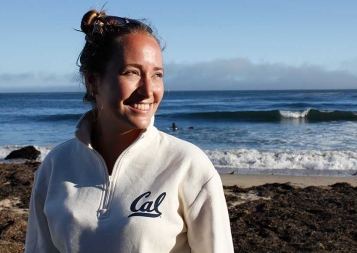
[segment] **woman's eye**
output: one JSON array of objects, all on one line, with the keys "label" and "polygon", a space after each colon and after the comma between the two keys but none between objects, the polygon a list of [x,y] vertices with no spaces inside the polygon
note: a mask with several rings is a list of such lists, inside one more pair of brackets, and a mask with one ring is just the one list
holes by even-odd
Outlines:
[{"label": "woman's eye", "polygon": [[159,78],[163,78],[163,74],[161,73],[157,73],[156,72],[155,77]]},{"label": "woman's eye", "polygon": [[127,70],[129,71],[125,71],[124,74],[125,75],[132,76],[133,75],[137,75],[140,73],[138,71],[134,70]]}]

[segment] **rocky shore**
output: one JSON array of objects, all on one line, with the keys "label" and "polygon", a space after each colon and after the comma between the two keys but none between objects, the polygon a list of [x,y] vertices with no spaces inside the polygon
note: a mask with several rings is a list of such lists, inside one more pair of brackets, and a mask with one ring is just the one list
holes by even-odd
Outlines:
[{"label": "rocky shore", "polygon": [[[235,252],[357,252],[357,187],[353,187],[347,183],[338,183],[333,185],[322,187],[311,186],[307,187],[295,187],[287,183],[282,184],[273,183],[245,188],[234,186],[224,186],[230,216]],[[0,252],[23,252],[25,239],[28,208],[34,173],[41,163],[35,162],[27,162],[23,164],[0,164]]]}]

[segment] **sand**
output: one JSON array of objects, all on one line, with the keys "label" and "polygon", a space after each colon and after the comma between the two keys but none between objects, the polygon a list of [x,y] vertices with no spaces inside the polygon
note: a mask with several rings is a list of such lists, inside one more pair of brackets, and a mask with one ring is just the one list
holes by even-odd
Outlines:
[{"label": "sand", "polygon": [[248,174],[220,174],[222,180],[222,184],[226,186],[231,186],[236,185],[244,188],[266,184],[277,183],[281,184],[288,183],[295,186],[299,187],[316,186],[326,186],[334,184],[340,182],[345,182],[350,184],[353,186],[357,186],[357,176],[345,177],[337,177],[315,176],[294,176],[280,175]]}]

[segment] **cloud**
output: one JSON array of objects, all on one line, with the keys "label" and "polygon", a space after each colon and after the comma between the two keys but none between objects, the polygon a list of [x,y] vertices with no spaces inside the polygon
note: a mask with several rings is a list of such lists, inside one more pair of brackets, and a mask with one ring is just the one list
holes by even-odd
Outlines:
[{"label": "cloud", "polygon": [[[357,89],[357,74],[342,68],[338,70],[327,70],[320,66],[308,64],[304,64],[299,66],[292,66],[281,63],[254,63],[246,58],[236,58],[232,59],[218,59],[205,62],[189,63],[170,63],[165,65],[165,90],[260,90],[279,89],[283,90],[288,89]],[[79,81],[77,74],[27,73],[11,74],[5,73],[0,75],[0,92],[5,92],[72,91],[84,91],[83,85]]]},{"label": "cloud", "polygon": [[217,59],[212,61],[187,64],[181,64],[171,63],[166,65],[165,74],[165,84],[167,89],[172,90],[233,90],[282,89],[357,89],[357,76],[347,71],[341,70],[328,71],[321,67],[316,65],[305,64],[298,66],[291,66],[281,63],[260,63],[256,64],[245,58],[237,58],[233,59]]},{"label": "cloud", "polygon": [[353,57],[355,58],[351,58],[342,62],[341,63],[340,70],[348,71],[349,72],[355,75],[357,75],[357,57]]},{"label": "cloud", "polygon": [[75,74],[65,74],[39,73],[4,73],[0,75],[0,92],[30,92],[61,91],[80,91],[80,85],[78,79]]}]

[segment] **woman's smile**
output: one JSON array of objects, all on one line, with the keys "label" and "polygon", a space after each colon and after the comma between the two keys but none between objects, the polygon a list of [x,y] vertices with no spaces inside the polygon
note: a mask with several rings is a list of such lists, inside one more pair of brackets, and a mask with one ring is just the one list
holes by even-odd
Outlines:
[{"label": "woman's smile", "polygon": [[154,115],[162,99],[164,90],[163,79],[163,66],[161,49],[156,41],[151,37],[144,34],[133,35],[127,36],[118,43],[116,52],[109,61],[104,75],[100,77],[100,81],[96,98],[98,108],[103,108],[100,114],[98,121],[103,128],[105,125],[116,126],[119,132],[137,129],[145,129],[150,125],[152,116]]},{"label": "woman's smile", "polygon": [[153,103],[130,103],[132,104],[127,104],[131,107],[136,110],[140,113],[145,113],[149,112],[149,111],[152,107]]}]

